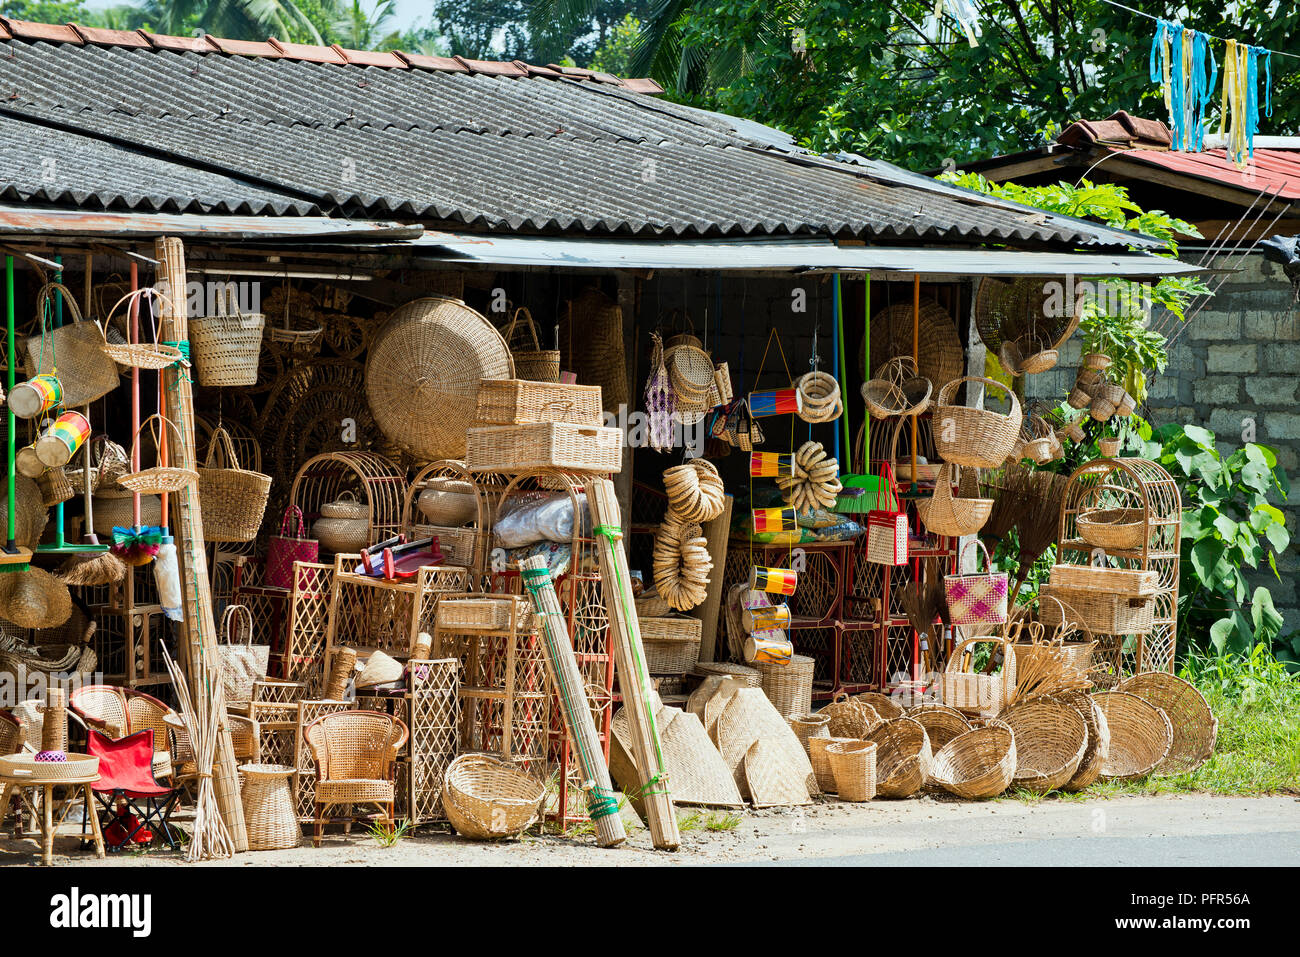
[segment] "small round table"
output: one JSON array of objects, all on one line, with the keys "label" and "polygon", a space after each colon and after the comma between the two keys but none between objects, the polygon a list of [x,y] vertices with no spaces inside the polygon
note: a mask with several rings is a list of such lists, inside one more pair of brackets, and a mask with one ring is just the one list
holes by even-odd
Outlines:
[{"label": "small round table", "polygon": [[[17,793],[20,799],[32,812],[40,827],[42,839],[42,864],[49,866],[52,862],[53,839],[57,827],[64,822],[69,809],[76,804],[75,795],[78,790],[83,793],[85,810],[93,835],[97,857],[105,858],[105,848],[91,785],[99,780],[98,757],[69,753],[67,762],[35,762],[32,755],[20,754],[0,757],[0,783],[3,787],[3,794],[0,798],[0,809],[7,808],[11,794]],[[54,790],[57,786],[73,788],[73,798],[64,800],[57,821],[54,814]],[[42,813],[38,816],[23,792],[28,787],[43,789]]]}]

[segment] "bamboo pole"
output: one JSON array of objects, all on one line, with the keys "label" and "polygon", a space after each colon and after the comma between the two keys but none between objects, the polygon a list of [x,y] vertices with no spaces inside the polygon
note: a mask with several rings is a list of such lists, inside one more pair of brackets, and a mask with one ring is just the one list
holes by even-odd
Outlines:
[{"label": "bamboo pole", "polygon": [[626,840],[626,834],[596,726],[587,698],[586,687],[581,674],[563,613],[544,556],[533,556],[519,561],[522,578],[541,622],[547,661],[560,698],[561,709],[570,741],[574,747],[583,776],[582,787],[587,797],[588,812],[597,829],[597,843],[603,847],[617,846]]},{"label": "bamboo pole", "polygon": [[[241,803],[236,761],[220,688],[212,688],[212,676],[220,676],[218,646],[197,488],[193,483],[174,497],[178,515],[175,531],[179,569],[184,596],[183,606],[185,631],[188,639],[186,671],[193,701],[199,709],[214,698],[218,701],[217,736],[212,774],[218,808],[236,853],[248,850],[247,835]],[[159,278],[168,297],[160,300],[160,329],[163,342],[185,342],[188,338],[186,275],[183,244],[178,238],[164,237],[155,241]],[[193,463],[196,457],[192,384],[187,367],[171,366],[165,372],[166,413],[181,433],[177,461]]]},{"label": "bamboo pole", "polygon": [[651,686],[632,596],[632,588],[622,538],[620,514],[613,484],[609,479],[592,479],[587,483],[586,492],[596,536],[603,592],[611,628],[620,689],[629,719],[633,751],[654,846],[659,849],[675,850],[680,844],[680,836],[669,789],[652,701]]},{"label": "bamboo pole", "polygon": [[700,661],[715,661],[718,624],[723,593],[723,572],[725,568],[734,501],[734,496],[727,494],[724,498],[724,510],[715,518],[703,524],[703,533],[714,571],[707,586],[705,601],[690,613],[702,622],[702,637],[700,651]]}]

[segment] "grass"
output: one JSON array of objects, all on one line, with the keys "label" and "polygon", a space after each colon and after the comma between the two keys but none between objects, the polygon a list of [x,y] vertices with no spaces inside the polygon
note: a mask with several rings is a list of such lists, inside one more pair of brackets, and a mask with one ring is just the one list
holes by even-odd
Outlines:
[{"label": "grass", "polygon": [[382,847],[392,847],[409,834],[411,827],[409,820],[402,820],[394,823],[383,820],[377,820],[370,825],[368,832],[373,839]]},{"label": "grass", "polygon": [[[1099,782],[1078,793],[1052,795],[1063,801],[1115,796],[1203,793],[1230,796],[1281,794],[1300,795],[1300,680],[1261,646],[1248,657],[1192,657],[1179,674],[1199,688],[1220,724],[1215,749],[1209,760],[1191,773],[1126,781]],[[1032,803],[1043,797],[1019,790],[1010,796]]]}]

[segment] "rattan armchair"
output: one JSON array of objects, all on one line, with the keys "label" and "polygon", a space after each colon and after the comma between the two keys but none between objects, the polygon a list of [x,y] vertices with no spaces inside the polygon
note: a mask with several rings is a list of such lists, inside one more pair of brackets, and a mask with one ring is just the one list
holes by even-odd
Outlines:
[{"label": "rattan armchair", "polygon": [[175,767],[191,758],[187,743],[176,739],[169,717],[175,717],[175,712],[160,700],[135,689],[104,685],[90,685],[72,690],[69,699],[69,710],[86,725],[115,740],[146,729],[154,732],[154,758],[152,769],[156,778],[169,779],[175,777]]},{"label": "rattan armchair", "polygon": [[[323,716],[309,724],[304,731],[305,740],[312,749],[316,760],[316,782],[313,845],[319,848],[330,808],[344,806],[374,806],[390,827],[394,821],[396,756],[408,738],[408,729],[402,721],[385,714],[369,711],[346,711]],[[349,816],[341,819],[350,822],[353,816],[349,807]]]},{"label": "rattan armchair", "polygon": [[0,710],[0,756],[14,754],[23,750],[24,740],[21,723],[7,711]]}]

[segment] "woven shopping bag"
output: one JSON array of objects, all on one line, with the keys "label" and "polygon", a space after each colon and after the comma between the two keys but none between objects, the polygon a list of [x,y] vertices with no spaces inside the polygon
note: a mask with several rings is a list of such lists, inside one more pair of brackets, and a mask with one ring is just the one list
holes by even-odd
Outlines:
[{"label": "woven shopping bag", "polygon": [[[242,702],[251,700],[254,682],[265,680],[268,668],[270,645],[253,645],[254,622],[251,611],[245,605],[227,605],[222,622],[223,641],[219,646],[224,695],[227,702]],[[241,612],[247,637],[244,644],[236,643],[234,621]]]},{"label": "woven shopping bag", "polygon": [[317,562],[319,555],[319,542],[302,534],[305,524],[302,512],[296,505],[290,505],[285,510],[278,535],[269,538],[266,567],[266,582],[270,587],[292,589],[295,562]]},{"label": "woven shopping bag", "polygon": [[880,473],[875,484],[875,507],[867,513],[867,559],[872,563],[899,567],[907,563],[909,530],[908,520],[897,494],[897,484],[892,461],[896,452],[899,430],[895,429],[891,455],[881,463]]},{"label": "woven shopping bag", "polygon": [[947,575],[944,579],[944,587],[952,625],[981,624],[1001,624],[1007,620],[1008,594],[1008,573],[991,571],[991,559],[987,549],[976,537],[962,549],[959,564],[960,568],[967,548],[977,544],[984,555],[988,571],[981,573]]}]

